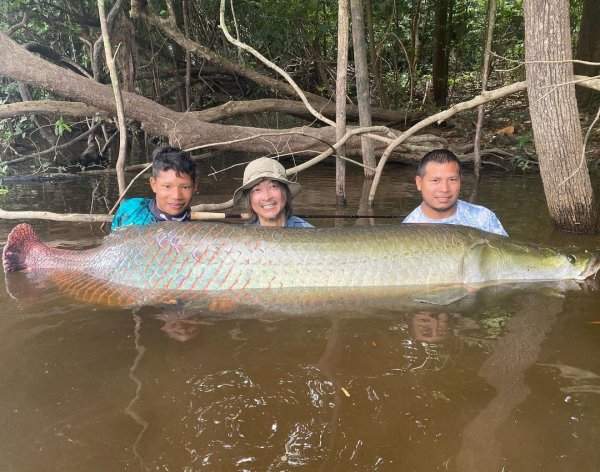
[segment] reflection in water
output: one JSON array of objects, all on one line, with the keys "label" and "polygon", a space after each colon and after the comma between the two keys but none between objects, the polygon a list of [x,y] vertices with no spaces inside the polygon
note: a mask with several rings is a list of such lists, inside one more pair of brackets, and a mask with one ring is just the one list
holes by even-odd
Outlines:
[{"label": "reflection in water", "polygon": [[149,423],[134,410],[134,405],[139,401],[142,388],[142,381],[136,376],[136,371],[144,355],[146,348],[141,344],[140,339],[141,317],[135,314],[133,315],[134,327],[134,343],[136,356],[129,370],[129,379],[135,384],[135,394],[125,409],[125,413],[133,419],[141,428],[132,445],[132,451],[139,464],[142,471],[147,470],[142,457],[139,452],[138,448],[144,434],[149,427]]},{"label": "reflection in water", "polygon": [[413,372],[421,370],[430,371],[442,370],[449,359],[449,351],[447,347],[444,343],[448,339],[449,329],[448,327],[450,315],[445,312],[435,313],[427,311],[420,311],[409,315],[409,331],[410,337],[403,342],[404,348],[404,358],[409,362],[405,368],[409,371]]},{"label": "reflection in water", "polygon": [[504,470],[507,466],[502,457],[502,448],[498,435],[500,427],[513,415],[516,407],[528,396],[531,391],[524,381],[525,371],[534,365],[538,359],[542,344],[563,308],[563,297],[545,297],[529,296],[521,299],[519,312],[507,323],[505,336],[498,340],[491,353],[482,366],[479,373],[496,391],[496,395],[488,404],[466,427],[463,432],[461,447],[457,457],[458,470],[469,472],[476,472],[484,470]]},{"label": "reflection in water", "polygon": [[416,312],[411,318],[412,335],[416,341],[431,343],[436,344],[442,342],[448,335],[448,321],[449,315],[446,313],[435,314],[430,312]]},{"label": "reflection in water", "polygon": [[[167,334],[170,338],[180,342],[186,342],[192,339],[198,335],[202,326],[206,323],[204,321],[192,319],[172,319],[168,316],[165,320],[161,330]],[[157,318],[162,319],[159,314]]]}]

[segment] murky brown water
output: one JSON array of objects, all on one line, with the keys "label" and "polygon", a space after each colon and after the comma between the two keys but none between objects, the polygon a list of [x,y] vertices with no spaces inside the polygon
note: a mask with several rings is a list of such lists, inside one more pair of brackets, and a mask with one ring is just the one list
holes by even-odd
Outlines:
[{"label": "murky brown water", "polygon": [[[592,289],[560,292],[553,287],[530,286],[482,290],[466,303],[445,312],[374,311],[360,306],[350,313],[330,311],[321,315],[285,317],[263,313],[251,316],[197,316],[185,321],[171,319],[155,309],[109,310],[74,302],[49,289],[23,294],[28,285],[18,278],[10,279],[11,290],[22,297],[16,301],[0,286],[0,470],[12,471],[270,471],[437,471],[598,471],[600,465],[600,292]],[[488,176],[484,177],[479,201],[495,209],[512,237],[547,244],[592,248],[600,246],[599,237],[580,237],[554,232],[546,214],[538,176]],[[97,177],[79,182],[14,185],[0,201],[0,208],[88,212],[92,198],[115,192],[107,178]],[[419,202],[412,181],[412,169],[389,167],[374,211],[378,214],[405,214]],[[305,189],[296,202],[297,213],[334,214],[333,167],[322,167],[301,175]],[[95,225],[34,221],[42,239],[64,246],[92,245],[102,234]],[[225,201],[237,183],[224,174],[218,183],[204,178],[197,201]],[[348,213],[356,212],[361,190],[361,176],[351,174]],[[0,220],[0,240],[4,241],[14,222]],[[314,220],[317,225],[333,225],[333,220]],[[95,198],[95,209],[105,205],[101,198]]]}]

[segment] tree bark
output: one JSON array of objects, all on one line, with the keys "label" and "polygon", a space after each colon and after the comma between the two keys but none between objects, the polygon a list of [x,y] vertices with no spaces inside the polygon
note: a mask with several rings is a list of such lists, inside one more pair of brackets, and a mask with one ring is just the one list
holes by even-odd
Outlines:
[{"label": "tree bark", "polygon": [[559,228],[575,232],[594,232],[597,228],[598,212],[589,176],[583,145],[582,135],[575,93],[572,59],[568,1],[526,0],[524,4],[526,72],[530,111],[535,145],[550,216]]},{"label": "tree bark", "polygon": [[[359,109],[359,122],[361,127],[366,127],[371,126],[372,120],[371,121],[369,90],[369,78],[367,56],[363,9],[362,0],[350,0],[352,21],[352,32],[354,53],[354,57],[356,72],[357,98]],[[361,138],[363,163],[371,168],[375,168],[376,164],[374,155],[373,144],[368,137],[364,136]],[[365,177],[371,177],[375,174],[373,171],[365,167]]]},{"label": "tree bark", "polygon": [[[336,141],[340,140],[346,132],[346,105],[347,83],[348,54],[349,40],[349,11],[348,0],[338,0],[338,43],[337,66],[336,89]],[[346,162],[338,157],[336,160],[336,200],[338,205],[345,205],[346,199],[346,190],[345,186],[346,174]],[[342,146],[337,154],[341,155],[345,155],[345,146]]]},{"label": "tree bark", "polygon": [[435,8],[434,52],[433,53],[432,75],[434,103],[438,106],[446,106],[448,95],[448,69],[449,53],[448,34],[449,0],[437,0]]},{"label": "tree bark", "polygon": [[[576,59],[586,61],[600,63],[600,29],[597,25],[597,22],[600,17],[600,2],[597,0],[585,0],[584,3],[577,46]],[[593,103],[594,97],[597,99],[598,95],[587,89],[577,89],[577,97],[580,107],[589,107]],[[581,75],[595,76],[600,75],[600,65],[592,65],[576,63],[574,66],[576,74]]]}]

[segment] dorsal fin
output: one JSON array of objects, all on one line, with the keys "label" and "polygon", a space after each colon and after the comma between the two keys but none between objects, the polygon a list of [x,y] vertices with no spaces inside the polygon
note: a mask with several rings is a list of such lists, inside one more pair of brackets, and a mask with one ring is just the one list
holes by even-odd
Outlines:
[{"label": "dorsal fin", "polygon": [[3,250],[3,266],[5,272],[13,272],[28,269],[27,262],[27,255],[32,248],[42,244],[39,238],[31,225],[23,223],[14,227],[8,236],[6,245]]}]

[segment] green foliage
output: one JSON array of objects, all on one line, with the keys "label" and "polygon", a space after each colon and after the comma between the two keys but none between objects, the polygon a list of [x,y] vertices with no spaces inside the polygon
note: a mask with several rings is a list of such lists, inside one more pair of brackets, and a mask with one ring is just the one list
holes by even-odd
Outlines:
[{"label": "green foliage", "polygon": [[0,120],[0,146],[5,149],[13,146],[17,140],[21,140],[26,139],[31,132],[36,128],[34,123],[29,116],[19,116],[21,117]]},{"label": "green foliage", "polygon": [[526,133],[521,135],[517,136],[517,154],[512,158],[511,163],[514,169],[518,170],[524,173],[532,171],[537,171],[539,164],[535,156],[531,156],[528,150],[533,144],[533,137],[531,133]]},{"label": "green foliage", "polygon": [[64,120],[62,116],[55,122],[54,131],[55,135],[57,136],[62,137],[65,132],[71,132],[72,128],[70,124],[64,121]]}]

